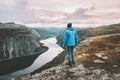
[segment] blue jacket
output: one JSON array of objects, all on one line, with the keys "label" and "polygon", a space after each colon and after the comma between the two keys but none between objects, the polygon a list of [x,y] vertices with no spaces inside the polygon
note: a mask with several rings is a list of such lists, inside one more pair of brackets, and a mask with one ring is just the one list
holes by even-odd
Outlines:
[{"label": "blue jacket", "polygon": [[64,46],[76,46],[74,45],[78,44],[78,36],[76,31],[71,27],[69,28],[67,28],[64,34],[64,38],[63,43],[64,41]]}]

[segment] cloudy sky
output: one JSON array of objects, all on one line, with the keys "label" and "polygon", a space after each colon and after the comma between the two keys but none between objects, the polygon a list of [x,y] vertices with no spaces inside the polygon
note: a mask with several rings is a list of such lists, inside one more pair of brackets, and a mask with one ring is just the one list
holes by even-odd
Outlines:
[{"label": "cloudy sky", "polygon": [[111,24],[118,23],[120,22],[120,0],[0,0],[0,22],[6,22],[10,21],[11,22],[13,21],[19,23],[26,24],[30,26],[34,25],[47,26],[66,26],[67,23],[72,22],[74,26],[80,27],[87,26],[95,26]]}]

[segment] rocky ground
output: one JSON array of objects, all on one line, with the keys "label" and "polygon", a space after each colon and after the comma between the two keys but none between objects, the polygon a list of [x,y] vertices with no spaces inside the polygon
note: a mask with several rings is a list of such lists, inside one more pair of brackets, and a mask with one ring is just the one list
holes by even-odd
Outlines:
[{"label": "rocky ground", "polygon": [[[42,71],[42,72],[31,75],[26,75],[15,78],[10,79],[13,80],[120,80],[120,34],[116,34],[114,35],[104,36],[96,38],[95,37],[91,38],[89,38],[89,43],[87,40],[77,46],[75,52],[75,62],[76,62],[74,66],[70,67],[67,64],[66,66],[67,60],[67,59],[61,64],[55,67],[53,67],[49,69]],[[85,44],[85,42],[86,42],[88,43]],[[84,42],[85,45],[83,45]]]},{"label": "rocky ground", "polygon": [[37,73],[33,75],[26,75],[21,77],[15,78],[17,79],[13,78],[10,80],[119,80],[120,78],[120,73],[110,73],[107,71],[103,69],[94,69],[93,67],[87,68],[85,68],[82,64],[78,64],[80,65],[74,67],[70,67],[66,65],[63,65],[55,67],[45,70],[40,73]]}]

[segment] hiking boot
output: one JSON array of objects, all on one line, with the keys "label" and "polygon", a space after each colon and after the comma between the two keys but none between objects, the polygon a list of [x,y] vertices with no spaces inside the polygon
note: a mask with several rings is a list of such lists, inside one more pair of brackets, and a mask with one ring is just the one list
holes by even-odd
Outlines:
[{"label": "hiking boot", "polygon": [[70,62],[69,61],[66,65],[70,66],[71,67],[72,67],[72,63]]},{"label": "hiking boot", "polygon": [[69,66],[72,67],[72,63],[70,61]]},{"label": "hiking boot", "polygon": [[72,62],[73,66],[75,64],[73,60]]}]

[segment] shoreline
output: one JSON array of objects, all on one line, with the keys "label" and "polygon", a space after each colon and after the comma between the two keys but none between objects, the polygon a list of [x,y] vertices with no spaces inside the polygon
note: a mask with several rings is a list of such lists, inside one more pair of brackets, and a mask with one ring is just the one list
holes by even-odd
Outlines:
[{"label": "shoreline", "polygon": [[0,72],[1,70],[0,75],[0,79],[1,79],[17,71],[21,70],[30,66],[38,56],[42,54],[48,50],[48,47],[44,46],[42,46],[42,49],[44,49],[40,52],[39,53],[26,56],[14,58],[15,59],[10,59],[2,61],[0,63],[1,67],[0,65]]},{"label": "shoreline", "polygon": [[57,65],[56,64],[56,61],[57,63],[62,60],[57,61],[58,59],[56,59],[56,56],[61,56],[59,55],[63,56],[62,61],[63,60],[65,56],[63,55],[64,53],[61,55],[62,52],[64,52],[62,48],[57,44],[56,43],[57,41],[55,37],[52,38],[51,38],[44,40],[40,41],[40,43],[43,43],[43,46],[47,46],[49,49],[45,52],[41,54],[41,55],[36,58],[32,64],[33,65],[31,65],[28,67],[20,70],[12,73],[8,75],[5,76],[8,77],[6,80],[10,78],[16,77],[20,77],[20,76],[29,74],[36,70],[37,69],[38,69],[44,65],[51,62],[51,61],[55,60],[53,64]]},{"label": "shoreline", "polygon": [[[63,60],[64,62],[64,59],[66,55],[65,50],[61,47],[59,46],[61,45],[57,44],[57,40],[55,36],[54,38],[48,38],[51,40],[46,41],[48,40],[40,41],[43,43],[48,43],[43,45],[50,47],[51,47],[51,43],[54,42],[55,45],[53,45],[53,49],[49,51],[53,53],[48,53],[50,54],[46,56],[51,56],[54,58],[48,61],[50,62],[47,62],[41,66],[37,69],[31,72],[30,74],[34,74],[33,73],[40,70],[41,71],[45,70],[46,69],[51,68],[51,67],[59,65]],[[58,47],[62,49],[55,50],[56,48],[57,47]],[[57,53],[56,54],[56,57],[54,54],[53,52]],[[52,56],[54,55],[55,57]],[[61,50],[62,50],[62,51],[61,52]]]},{"label": "shoreline", "polygon": [[32,75],[36,73],[42,72],[42,71],[56,66],[62,63],[64,60],[66,56],[67,55],[65,50],[63,51],[58,55],[51,61],[42,66],[38,69],[37,69],[34,71],[30,73]]}]

